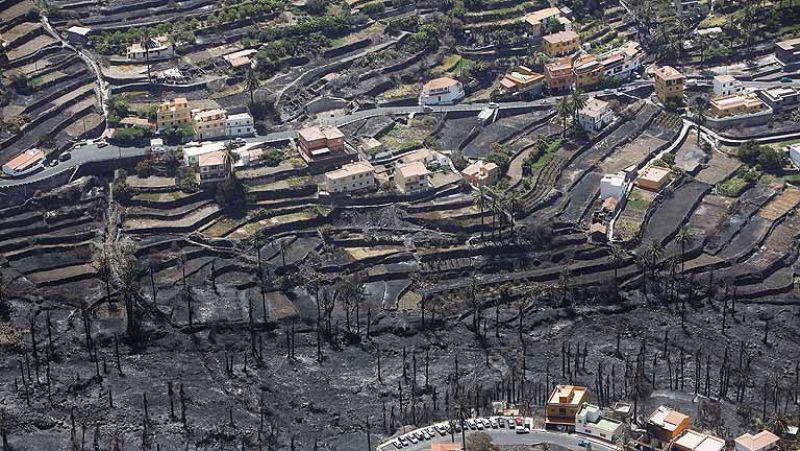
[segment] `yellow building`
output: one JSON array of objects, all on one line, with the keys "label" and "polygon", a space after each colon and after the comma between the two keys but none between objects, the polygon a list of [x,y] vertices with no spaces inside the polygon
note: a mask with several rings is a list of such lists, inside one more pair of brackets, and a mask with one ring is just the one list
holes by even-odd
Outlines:
[{"label": "yellow building", "polygon": [[741,93],[731,95],[712,98],[710,102],[710,108],[711,112],[714,116],[721,117],[733,116],[738,115],[756,113],[765,109],[765,105],[755,93]]},{"label": "yellow building", "polygon": [[654,70],[655,88],[656,95],[661,102],[665,103],[670,99],[683,99],[685,78],[683,74],[671,66],[663,66]]},{"label": "yellow building", "polygon": [[570,30],[567,30],[548,35],[543,38],[543,45],[545,53],[550,56],[555,57],[569,55],[579,50],[580,46],[580,40],[579,35],[575,32]]},{"label": "yellow building", "polygon": [[557,385],[547,400],[545,427],[548,430],[574,431],[576,419],[576,415],[581,406],[588,399],[588,391],[586,387],[569,385]]},{"label": "yellow building", "polygon": [[196,136],[201,140],[226,136],[227,115],[225,109],[211,109],[213,110],[196,111],[193,116],[194,125]]},{"label": "yellow building", "polygon": [[572,60],[568,57],[567,57],[557,59],[553,62],[545,65],[545,78],[547,86],[550,91],[556,91],[567,90],[571,88],[574,80],[574,74],[572,68]]},{"label": "yellow building", "polygon": [[602,81],[603,75],[603,66],[594,55],[586,53],[574,60],[573,65],[574,81],[576,88],[580,88],[589,87],[597,85]]},{"label": "yellow building", "polygon": [[176,98],[171,100],[166,101],[158,106],[156,124],[159,131],[169,128],[192,124],[191,112],[186,98]]}]

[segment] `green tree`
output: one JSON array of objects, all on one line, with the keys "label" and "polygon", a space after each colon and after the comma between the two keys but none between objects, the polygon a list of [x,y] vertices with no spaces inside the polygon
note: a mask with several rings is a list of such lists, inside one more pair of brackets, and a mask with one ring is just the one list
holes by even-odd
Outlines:
[{"label": "green tree", "polygon": [[570,104],[572,108],[573,128],[577,128],[578,124],[578,115],[580,111],[587,105],[588,101],[588,97],[584,94],[578,89],[572,91],[570,98]]},{"label": "green tree", "polygon": [[567,121],[571,116],[573,111],[569,97],[563,96],[557,101],[556,105],[556,109],[557,115],[561,118],[562,122],[562,135],[566,135],[567,125]]}]

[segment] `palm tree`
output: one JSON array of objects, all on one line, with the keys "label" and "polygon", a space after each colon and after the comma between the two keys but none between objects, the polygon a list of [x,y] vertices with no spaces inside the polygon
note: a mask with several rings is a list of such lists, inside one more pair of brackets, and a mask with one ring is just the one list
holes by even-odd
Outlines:
[{"label": "palm tree", "polygon": [[148,81],[149,84],[152,84],[151,71],[150,59],[149,54],[149,50],[152,45],[152,37],[150,31],[147,27],[144,27],[142,33],[141,40],[141,44],[144,50],[145,57],[146,61]]},{"label": "palm tree", "polygon": [[578,89],[575,90],[573,90],[570,96],[570,102],[572,109],[573,127],[577,127],[578,121],[578,115],[580,111],[586,106],[589,98]]},{"label": "palm tree", "polygon": [[572,114],[572,108],[570,100],[567,96],[563,96],[557,101],[556,108],[557,115],[561,118],[562,122],[562,136],[566,133],[567,127],[567,122],[569,118]]},{"label": "palm tree", "polygon": [[481,239],[484,235],[484,211],[488,203],[487,196],[488,192],[488,188],[485,186],[480,186],[477,190],[473,192],[473,195],[476,199],[476,204],[480,210],[481,228]]},{"label": "palm tree", "polygon": [[695,117],[695,121],[697,126],[697,145],[700,145],[701,126],[705,123],[706,119],[706,110],[705,106],[703,102],[698,102],[696,106],[692,110]]},{"label": "palm tree", "polygon": [[655,282],[655,275],[657,268],[658,262],[663,255],[663,247],[659,241],[654,238],[645,252],[645,261],[651,274],[650,278],[652,282]]},{"label": "palm tree", "polygon": [[260,87],[260,83],[256,73],[251,66],[247,72],[245,83],[250,95],[250,101],[251,107],[254,103],[254,91]]},{"label": "palm tree", "polygon": [[680,229],[675,239],[681,248],[681,276],[684,272],[685,262],[685,250],[686,244],[690,243],[694,238],[688,226],[684,225]]}]

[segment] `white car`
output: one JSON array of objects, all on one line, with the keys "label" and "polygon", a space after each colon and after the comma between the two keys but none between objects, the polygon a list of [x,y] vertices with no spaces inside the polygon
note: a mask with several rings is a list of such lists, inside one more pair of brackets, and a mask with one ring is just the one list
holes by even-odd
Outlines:
[{"label": "white car", "polygon": [[515,432],[518,434],[526,434],[530,432],[530,430],[522,426],[519,425],[515,427]]},{"label": "white car", "polygon": [[417,444],[419,441],[413,434],[409,434],[408,436],[408,440],[413,444]]},{"label": "white car", "polygon": [[476,422],[477,428],[478,430],[482,430],[484,429],[484,425],[482,419],[478,419]]},{"label": "white car", "polygon": [[400,440],[401,439],[397,439],[392,442],[392,443],[396,449],[400,449],[404,447],[404,446]]},{"label": "white car", "polygon": [[495,429],[499,427],[499,425],[497,419],[493,418],[491,420],[490,418],[490,423],[491,427]]},{"label": "white car", "polygon": [[499,104],[495,102],[490,102],[488,106],[492,109],[496,109],[499,108]]}]

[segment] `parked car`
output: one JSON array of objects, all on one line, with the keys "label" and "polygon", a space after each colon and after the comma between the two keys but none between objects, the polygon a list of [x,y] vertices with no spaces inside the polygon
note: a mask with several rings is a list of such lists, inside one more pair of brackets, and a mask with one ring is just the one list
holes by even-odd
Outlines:
[{"label": "parked car", "polygon": [[585,440],[579,440],[578,442],[578,446],[581,447],[585,448],[589,448],[591,447],[591,443],[589,441]]},{"label": "parked car", "polygon": [[484,424],[482,420],[483,419],[478,419],[476,422],[477,429],[480,430],[484,430]]},{"label": "parked car", "polygon": [[490,102],[488,106],[492,109],[497,109],[499,108],[499,104],[495,102]]},{"label": "parked car", "polygon": [[404,437],[402,437],[402,436],[398,438],[398,440],[403,447],[407,446],[409,445],[409,441]]},{"label": "parked car", "polygon": [[789,77],[782,77],[780,80],[781,83],[792,83],[793,79]]},{"label": "parked car", "polygon": [[63,162],[67,161],[71,159],[71,153],[69,152],[63,152],[58,156],[59,161]]},{"label": "parked car", "polygon": [[399,438],[395,440],[394,439],[393,445],[394,445],[396,449],[400,449],[404,447],[404,446],[400,440]]},{"label": "parked car", "polygon": [[494,418],[492,418],[491,420],[490,418],[490,423],[491,427],[495,429],[499,427],[498,420]]},{"label": "parked car", "polygon": [[411,444],[416,444],[420,441],[412,434],[409,434],[408,436],[408,440],[409,440]]},{"label": "parked car", "polygon": [[97,148],[103,148],[108,146],[109,145],[108,142],[104,141],[98,141],[96,145],[97,145]]},{"label": "parked car", "polygon": [[51,160],[46,164],[50,167],[54,167],[58,165],[59,163],[58,159],[55,159]]},{"label": "parked car", "polygon": [[530,432],[528,428],[527,430],[524,426],[518,425],[515,428],[515,432],[518,434],[526,434]]},{"label": "parked car", "polygon": [[467,421],[467,425],[468,425],[470,429],[476,429],[477,427],[476,422],[472,419],[468,419]]},{"label": "parked car", "polygon": [[239,138],[235,138],[234,141],[236,143],[241,144],[243,145],[247,143],[246,139],[245,139],[241,137],[237,137]]},{"label": "parked car", "polygon": [[422,434],[425,440],[430,440],[432,437],[430,433],[429,433],[427,429],[423,429]]}]

